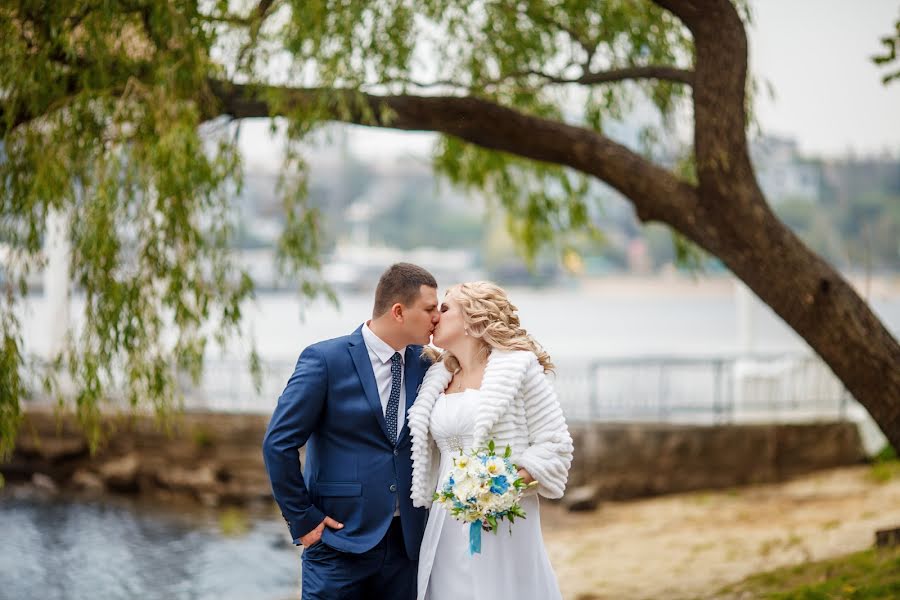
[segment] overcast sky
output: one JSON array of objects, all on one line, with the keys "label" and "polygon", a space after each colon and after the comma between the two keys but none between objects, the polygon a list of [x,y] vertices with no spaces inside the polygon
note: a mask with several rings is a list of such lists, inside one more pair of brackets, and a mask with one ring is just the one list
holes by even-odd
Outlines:
[{"label": "overcast sky", "polygon": [[[774,100],[764,91],[758,96],[756,108],[762,132],[795,138],[807,155],[839,156],[851,152],[868,155],[889,151],[894,155],[900,154],[900,80],[886,87],[881,82],[881,73],[869,58],[882,50],[878,40],[889,33],[900,12],[900,0],[754,0],[755,23],[750,32],[751,68],[760,80],[771,84],[775,93]],[[387,131],[350,127],[349,139],[352,151],[365,160],[394,161],[399,157],[427,155],[434,135]],[[272,170],[278,166],[278,145],[269,138],[268,125],[259,121],[242,126],[242,146],[250,169]]]},{"label": "overcast sky", "polygon": [[882,53],[879,39],[890,32],[900,13],[900,0],[754,0],[756,22],[751,32],[751,68],[759,78],[768,80],[775,88],[775,101],[761,95],[757,104],[759,119],[764,131],[795,137],[805,152],[829,155],[845,154],[848,149],[865,154],[888,150],[896,155],[900,150],[900,80],[885,87],[881,82],[881,71],[869,60],[872,55]]}]

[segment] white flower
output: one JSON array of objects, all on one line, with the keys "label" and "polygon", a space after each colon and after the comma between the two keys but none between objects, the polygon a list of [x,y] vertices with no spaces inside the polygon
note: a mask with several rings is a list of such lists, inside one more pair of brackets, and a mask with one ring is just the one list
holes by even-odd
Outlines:
[{"label": "white flower", "polygon": [[495,456],[488,459],[485,465],[485,470],[490,477],[493,477],[505,472],[506,468],[505,461],[500,457]]}]

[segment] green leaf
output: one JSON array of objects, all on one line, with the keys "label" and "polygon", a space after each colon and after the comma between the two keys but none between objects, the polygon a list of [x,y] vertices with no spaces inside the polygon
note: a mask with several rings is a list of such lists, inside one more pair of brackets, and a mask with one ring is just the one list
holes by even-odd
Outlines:
[{"label": "green leaf", "polygon": [[494,515],[490,515],[485,518],[490,526],[491,530],[495,533],[496,533],[497,527],[497,522],[496,517],[492,516]]}]

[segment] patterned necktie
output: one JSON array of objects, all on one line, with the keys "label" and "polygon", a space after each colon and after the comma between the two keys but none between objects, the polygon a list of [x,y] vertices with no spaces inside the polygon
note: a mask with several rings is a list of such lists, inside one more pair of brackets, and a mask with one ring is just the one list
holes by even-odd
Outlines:
[{"label": "patterned necktie", "polygon": [[401,355],[396,351],[391,358],[391,388],[390,395],[385,413],[385,420],[388,433],[392,440],[396,441],[398,429],[398,411],[400,396],[400,391],[402,378],[401,363]]}]

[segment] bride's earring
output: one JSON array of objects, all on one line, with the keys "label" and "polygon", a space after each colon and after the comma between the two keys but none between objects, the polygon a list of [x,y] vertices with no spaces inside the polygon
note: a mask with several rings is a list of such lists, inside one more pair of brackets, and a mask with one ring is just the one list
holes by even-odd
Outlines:
[{"label": "bride's earring", "polygon": [[468,329],[464,327],[464,335],[466,336],[470,335],[468,333]]}]

